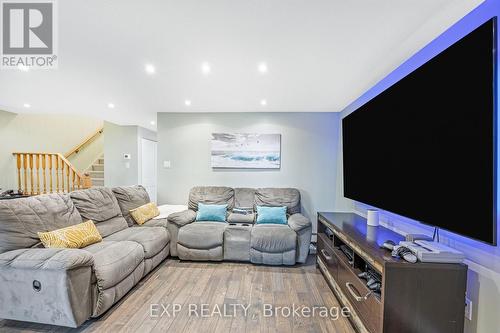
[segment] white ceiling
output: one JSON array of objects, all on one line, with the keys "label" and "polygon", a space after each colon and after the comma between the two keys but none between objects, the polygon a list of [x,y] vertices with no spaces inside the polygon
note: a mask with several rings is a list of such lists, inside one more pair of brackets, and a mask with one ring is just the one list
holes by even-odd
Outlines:
[{"label": "white ceiling", "polygon": [[[15,112],[86,114],[121,124],[135,124],[154,129],[150,122],[156,119],[156,112],[340,111],[404,61],[477,6],[482,0],[198,0],[85,0],[58,0],[59,20],[59,66],[57,70],[6,70],[0,71],[0,109]],[[212,73],[203,76],[200,67],[204,61],[211,63]],[[268,74],[258,73],[257,66],[260,61],[267,62]],[[155,75],[147,75],[143,67],[148,63],[155,64]],[[192,100],[192,106],[183,105],[186,99]],[[262,99],[268,100],[266,107],[259,104]],[[116,104],[114,109],[108,109],[108,103]],[[32,106],[28,109],[22,106],[26,103]]]}]

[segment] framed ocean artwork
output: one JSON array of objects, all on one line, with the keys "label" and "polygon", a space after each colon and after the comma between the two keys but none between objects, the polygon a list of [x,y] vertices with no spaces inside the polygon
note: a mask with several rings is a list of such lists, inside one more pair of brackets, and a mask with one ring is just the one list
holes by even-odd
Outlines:
[{"label": "framed ocean artwork", "polygon": [[271,169],[279,169],[281,166],[281,134],[268,134],[212,133],[211,146],[211,164],[212,168]]}]

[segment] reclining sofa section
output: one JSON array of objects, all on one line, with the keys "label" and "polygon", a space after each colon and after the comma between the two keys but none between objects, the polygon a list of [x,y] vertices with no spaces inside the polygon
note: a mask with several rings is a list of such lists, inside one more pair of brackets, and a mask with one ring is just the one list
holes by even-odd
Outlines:
[{"label": "reclining sofa section", "polygon": [[[49,194],[20,199],[0,201],[0,318],[26,321],[72,327],[77,327],[89,318],[100,316],[122,297],[169,254],[170,240],[165,220],[155,220],[140,227],[130,226],[124,217],[129,211],[150,201],[143,186],[110,189],[104,188],[95,188],[73,192],[69,194]],[[43,248],[36,233],[49,231],[77,224],[89,219],[93,220],[104,241],[79,249],[65,249]]]},{"label": "reclining sofa section", "polygon": [[[209,186],[211,187],[195,187],[190,192],[188,202],[188,210],[172,214],[168,218],[168,228],[171,238],[170,247],[171,255],[176,256],[184,260],[203,260],[220,261],[226,259],[248,261],[258,264],[281,265],[293,265],[297,263],[304,263],[308,255],[311,238],[312,228],[310,220],[300,214],[300,193],[297,189],[289,188],[234,188]],[[248,216],[232,213],[234,207],[254,207],[257,206],[286,206],[288,225],[268,224],[253,224],[254,214]],[[195,221],[198,207],[198,203],[211,204],[228,204],[228,210],[227,223],[204,221]],[[241,242],[234,242],[234,247],[224,246],[229,238],[234,238],[236,233],[240,234]],[[235,230],[243,221],[248,223],[248,242],[245,242],[245,230]]]}]

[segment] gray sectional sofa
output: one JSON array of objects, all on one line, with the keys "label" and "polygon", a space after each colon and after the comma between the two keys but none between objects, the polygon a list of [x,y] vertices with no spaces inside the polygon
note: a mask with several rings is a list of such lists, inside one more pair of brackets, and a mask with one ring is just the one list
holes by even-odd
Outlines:
[{"label": "gray sectional sofa", "polygon": [[[153,219],[140,226],[131,219],[129,211],[149,202],[149,196],[142,186],[99,188],[76,191],[69,194],[47,194],[26,198],[0,201],[0,318],[26,321],[72,327],[77,327],[89,318],[100,316],[119,300],[143,278],[170,254],[186,260],[231,260],[248,261],[259,264],[280,264],[291,265],[305,262],[308,253],[311,236],[311,222],[300,214],[300,192],[295,189],[259,189],[216,187],[195,187],[190,192],[188,210],[170,215],[166,218]],[[44,248],[36,232],[46,232],[81,223],[87,220],[93,220],[104,241],[79,249]],[[256,205],[275,206],[287,206],[288,225],[253,225],[255,214],[241,215],[232,213],[233,207],[255,207]],[[228,204],[227,222],[195,221],[199,202],[218,204]]]},{"label": "gray sectional sofa", "polygon": [[[129,210],[149,202],[149,198],[143,186],[112,188],[96,188],[78,191],[67,194],[49,194],[20,199],[0,201],[0,318],[20,320],[64,326],[76,327],[91,317],[99,317],[121,298],[158,264],[168,256],[170,248],[170,238],[166,226],[166,219],[152,220],[142,226],[133,225],[124,218]],[[65,249],[43,248],[36,233],[50,231],[79,223],[89,219],[93,220],[104,241],[79,249]]]},{"label": "gray sectional sofa", "polygon": [[[304,263],[308,255],[312,229],[311,222],[301,214],[300,201],[300,193],[297,189],[289,188],[234,188],[209,186],[211,187],[195,187],[190,191],[188,203],[188,210],[172,214],[168,217],[168,228],[171,238],[170,247],[171,255],[176,256],[184,260],[208,260],[212,261],[231,260],[248,261],[258,264],[283,265],[293,265],[297,263]],[[287,206],[288,225],[266,224],[254,224],[255,214],[243,215],[232,213],[234,207],[252,207],[261,206]],[[213,204],[228,204],[228,210],[227,223],[203,221],[195,221],[198,207],[198,203]]]}]

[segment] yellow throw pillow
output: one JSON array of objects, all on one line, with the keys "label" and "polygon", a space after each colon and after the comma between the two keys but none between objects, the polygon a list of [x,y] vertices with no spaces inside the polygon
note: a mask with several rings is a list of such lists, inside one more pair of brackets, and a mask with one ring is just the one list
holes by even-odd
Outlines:
[{"label": "yellow throw pillow", "polygon": [[149,203],[141,206],[135,209],[129,211],[131,215],[134,220],[135,220],[137,224],[141,225],[155,217],[159,215],[160,215],[160,213],[155,203],[151,202]]},{"label": "yellow throw pillow", "polygon": [[102,241],[102,238],[93,221],[90,220],[85,222],[49,232],[38,232],[38,235],[41,241],[46,248],[82,248],[95,243]]}]

